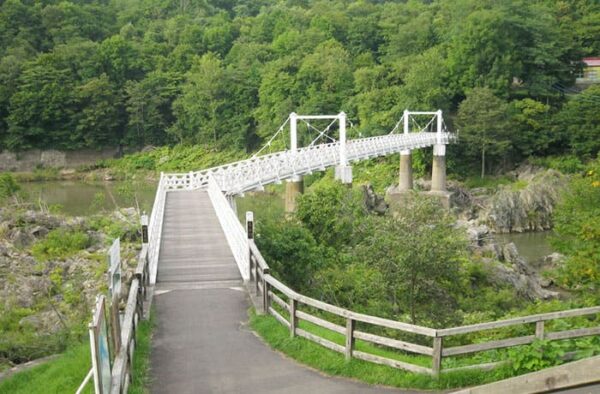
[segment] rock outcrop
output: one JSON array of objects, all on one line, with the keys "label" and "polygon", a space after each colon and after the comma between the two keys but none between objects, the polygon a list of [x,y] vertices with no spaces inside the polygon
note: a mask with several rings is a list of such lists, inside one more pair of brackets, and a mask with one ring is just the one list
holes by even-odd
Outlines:
[{"label": "rock outcrop", "polygon": [[519,178],[523,183],[528,182],[521,190],[516,190],[514,185],[501,186],[497,193],[492,196],[480,214],[480,221],[485,223],[492,228],[494,232],[503,233],[531,231],[542,231],[552,228],[552,212],[558,200],[560,192],[566,185],[566,178],[558,172],[553,170],[548,170],[531,176],[528,171],[528,179]]}]

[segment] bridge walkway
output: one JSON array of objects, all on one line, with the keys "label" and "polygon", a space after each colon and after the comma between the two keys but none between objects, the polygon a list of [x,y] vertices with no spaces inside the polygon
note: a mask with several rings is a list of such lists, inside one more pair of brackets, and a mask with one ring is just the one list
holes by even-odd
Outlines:
[{"label": "bridge walkway", "polygon": [[326,377],[289,359],[270,349],[247,326],[249,302],[237,267],[206,191],[193,191],[171,192],[167,194],[162,240],[154,302],[157,316],[157,326],[154,331],[151,355],[151,393],[299,393],[391,393],[399,391],[386,388],[371,386],[350,380]]}]

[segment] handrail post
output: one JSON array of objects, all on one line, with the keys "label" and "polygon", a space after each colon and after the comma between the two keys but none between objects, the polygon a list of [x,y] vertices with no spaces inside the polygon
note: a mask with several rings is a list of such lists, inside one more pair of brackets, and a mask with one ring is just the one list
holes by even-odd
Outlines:
[{"label": "handrail post", "polygon": [[544,320],[541,320],[536,322],[536,326],[535,333],[536,338],[542,340],[544,339],[545,333]]},{"label": "handrail post", "polygon": [[298,320],[296,316],[297,302],[294,298],[290,298],[289,301],[290,312],[289,310],[290,318],[290,336],[291,338],[295,337]]},{"label": "handrail post", "polygon": [[432,372],[433,376],[439,376],[441,368],[442,357],[443,345],[443,337],[437,337],[437,336],[433,338],[433,343],[432,366]]},{"label": "handrail post", "polygon": [[248,256],[249,280],[252,281],[252,277],[254,274],[255,288],[255,294],[258,295],[258,280],[256,267],[257,263],[253,264],[251,244],[254,238],[254,219],[252,211],[246,211],[246,228],[248,251]]},{"label": "handrail post", "polygon": [[269,313],[269,294],[268,296],[269,290],[269,286],[270,286],[266,279],[266,277],[269,273],[269,269],[264,267],[263,272],[263,279],[262,277],[263,285],[263,306],[264,312],[267,316]]},{"label": "handrail post", "polygon": [[353,354],[355,342],[354,334],[355,324],[355,320],[351,319],[352,318],[347,318],[346,323],[346,327],[345,350],[345,358],[347,361],[351,360]]}]

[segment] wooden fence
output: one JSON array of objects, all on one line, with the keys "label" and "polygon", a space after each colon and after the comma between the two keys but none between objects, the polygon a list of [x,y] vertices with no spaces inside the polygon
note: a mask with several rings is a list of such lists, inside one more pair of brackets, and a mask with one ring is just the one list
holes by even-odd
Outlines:
[{"label": "wooden fence", "polygon": [[[527,316],[498,321],[444,329],[434,329],[353,312],[297,293],[272,276],[268,266],[257,247],[253,239],[248,239],[250,276],[256,296],[261,299],[264,312],[272,316],[290,330],[290,335],[303,337],[337,352],[344,354],[347,360],[354,358],[415,372],[437,376],[441,372],[450,372],[467,369],[492,369],[503,362],[497,362],[442,369],[442,359],[446,357],[462,355],[497,349],[529,344],[537,339],[558,340],[596,335],[600,334],[600,327],[583,328],[552,332],[546,332],[545,323],[551,320],[590,315],[600,314],[600,306]],[[450,337],[506,327],[535,324],[535,334],[458,346],[444,347],[444,341]],[[383,346],[408,353],[423,355],[431,357],[431,368],[355,349],[356,339],[379,346]],[[429,342],[430,346],[397,339],[382,335],[378,335],[357,329],[357,323],[366,326],[380,327],[382,333],[391,330],[406,334],[410,337],[424,337],[422,343]],[[302,320],[344,336],[345,340],[343,345],[300,328],[298,323]],[[319,317],[299,308],[303,306],[320,312]],[[328,313],[336,316],[337,323],[322,318]],[[346,325],[337,324],[344,320]]]},{"label": "wooden fence", "polygon": [[110,393],[115,394],[127,393],[128,387],[131,380],[133,359],[136,346],[136,331],[139,321],[143,318],[144,308],[144,302],[148,296],[148,289],[150,285],[149,260],[148,257],[148,245],[144,244],[141,251],[138,262],[130,288],[124,316],[121,326],[121,346],[117,353],[113,364]]}]

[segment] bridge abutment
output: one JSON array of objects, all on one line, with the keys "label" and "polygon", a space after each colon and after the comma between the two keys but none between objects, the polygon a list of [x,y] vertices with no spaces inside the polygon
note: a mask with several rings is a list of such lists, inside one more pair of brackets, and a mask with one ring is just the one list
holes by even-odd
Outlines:
[{"label": "bridge abutment", "polygon": [[286,182],[285,195],[285,213],[292,213],[296,211],[297,205],[297,197],[304,193],[304,186],[303,177],[299,176],[291,179],[290,181]]}]

